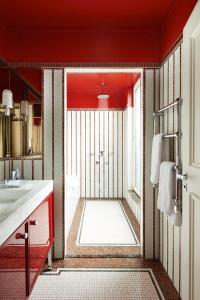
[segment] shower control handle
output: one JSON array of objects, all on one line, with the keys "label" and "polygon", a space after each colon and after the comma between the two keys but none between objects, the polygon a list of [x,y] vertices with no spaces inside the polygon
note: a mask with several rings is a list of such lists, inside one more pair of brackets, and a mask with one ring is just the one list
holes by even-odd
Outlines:
[{"label": "shower control handle", "polygon": [[99,161],[96,161],[96,165],[99,165]]}]

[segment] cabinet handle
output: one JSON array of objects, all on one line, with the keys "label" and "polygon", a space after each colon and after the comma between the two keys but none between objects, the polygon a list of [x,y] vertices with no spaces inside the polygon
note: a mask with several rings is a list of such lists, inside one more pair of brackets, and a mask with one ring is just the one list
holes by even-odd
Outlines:
[{"label": "cabinet handle", "polygon": [[30,220],[30,225],[37,226],[38,225],[38,221],[36,220]]},{"label": "cabinet handle", "polygon": [[23,233],[25,234],[19,233],[17,233],[15,237],[17,239],[22,239],[27,240],[28,238],[28,233]]}]

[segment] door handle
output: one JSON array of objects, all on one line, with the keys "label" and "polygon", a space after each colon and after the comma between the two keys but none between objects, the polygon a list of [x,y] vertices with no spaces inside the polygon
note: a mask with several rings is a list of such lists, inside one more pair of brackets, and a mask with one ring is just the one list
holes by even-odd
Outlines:
[{"label": "door handle", "polygon": [[16,239],[22,239],[27,240],[28,238],[28,233],[23,233],[25,234],[19,233],[18,232],[15,236]]},{"label": "door handle", "polygon": [[36,220],[30,220],[30,225],[37,226],[38,225],[38,221]]},{"label": "door handle", "polygon": [[176,174],[176,178],[181,180],[182,181],[182,185],[184,190],[187,191],[187,173],[182,173],[184,174]]}]

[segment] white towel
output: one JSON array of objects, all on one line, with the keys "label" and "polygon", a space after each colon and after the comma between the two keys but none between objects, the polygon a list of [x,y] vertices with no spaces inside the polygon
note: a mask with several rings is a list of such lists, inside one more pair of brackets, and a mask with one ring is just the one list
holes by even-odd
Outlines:
[{"label": "white towel", "polygon": [[182,213],[177,213],[173,212],[168,218],[168,219],[172,225],[180,227],[182,224]]},{"label": "white towel", "polygon": [[152,145],[151,165],[151,175],[150,179],[153,184],[158,184],[159,180],[160,166],[162,158],[162,147],[163,137],[163,133],[159,133],[161,134],[154,135]]},{"label": "white towel", "polygon": [[176,180],[174,166],[175,168],[175,164],[176,163],[172,162],[165,161],[161,163],[160,167],[159,188],[157,206],[160,211],[168,215],[169,215],[173,214],[174,210],[175,186]]}]

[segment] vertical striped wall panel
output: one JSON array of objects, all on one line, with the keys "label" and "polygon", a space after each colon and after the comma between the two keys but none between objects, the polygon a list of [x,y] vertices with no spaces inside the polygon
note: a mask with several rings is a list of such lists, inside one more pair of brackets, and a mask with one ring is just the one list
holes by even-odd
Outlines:
[{"label": "vertical striped wall panel", "polygon": [[[157,207],[157,191],[158,190],[154,191],[154,214],[153,219],[154,237],[154,241],[153,258],[159,259],[160,253],[159,254],[160,248],[160,222],[160,214],[156,207]],[[158,69],[154,71],[154,99],[155,99],[153,107],[154,109],[154,111],[157,111],[159,109],[160,97],[160,81],[159,83],[160,77],[160,73],[159,69]]]},{"label": "vertical striped wall panel", "polygon": [[4,161],[0,161],[0,180],[4,180]]},{"label": "vertical striped wall panel", "polygon": [[[115,111],[104,112],[103,119],[105,120],[100,124],[101,117],[99,111],[90,111],[88,115],[83,111],[74,111],[73,117],[70,110],[67,114],[67,148],[68,158],[66,162],[67,172],[73,172],[80,176],[81,195],[85,198],[86,194],[92,197],[106,196],[111,197],[116,196],[121,197],[124,192],[125,179],[121,174],[120,168],[125,168],[124,151],[123,147],[118,149],[119,141],[124,138],[125,111],[122,116],[120,111]],[[145,127],[144,134],[144,149],[145,187],[144,192],[145,206],[144,210],[145,226],[144,230],[145,248],[145,257],[156,257],[159,255],[161,261],[164,265],[178,290],[180,287],[180,260],[181,256],[180,249],[180,230],[169,226],[168,220],[158,213],[156,209],[156,196],[153,201],[153,194],[152,187],[149,183],[150,167],[150,153],[153,130],[152,125],[152,114],[154,106],[157,110],[157,102],[159,92],[160,94],[160,107],[170,100],[172,94],[174,99],[180,95],[181,88],[180,85],[180,59],[181,55],[179,46],[167,63],[161,67],[160,72],[156,70],[144,70],[144,88],[145,96],[144,111],[145,109],[143,123]],[[55,197],[55,214],[56,218],[55,227],[55,257],[62,257],[63,253],[63,239],[64,235],[63,216],[63,199],[64,195],[63,166],[64,157],[63,120],[64,107],[63,99],[62,70],[44,70],[44,109],[44,167],[42,160],[22,160],[20,165],[22,169],[22,172],[27,179],[46,178],[54,178],[56,194]],[[106,160],[109,164],[103,168],[98,169],[95,162],[99,159],[98,155],[102,143],[106,150]],[[165,116],[165,125],[170,132],[172,129],[176,130],[176,112]],[[9,168],[8,160],[4,162],[0,161],[0,176],[2,179],[8,176]],[[105,131],[104,137],[100,146],[98,135]],[[100,180],[99,176],[100,172],[105,172],[105,182]],[[118,160],[118,166],[116,159],[117,155],[122,155],[123,159]],[[87,186],[85,182],[86,175],[89,179]],[[75,152],[71,151],[73,147],[77,148]],[[85,150],[86,142],[89,149]],[[100,181],[100,186],[104,188],[99,189],[99,181]],[[160,86],[158,86],[158,80],[160,80]],[[84,122],[88,117],[88,123]],[[75,130],[75,136],[71,129]],[[86,132],[90,127],[90,133]],[[120,133],[120,126],[123,127]],[[160,220],[160,227],[157,225]],[[90,168],[86,170],[85,166]]]},{"label": "vertical striped wall panel", "polygon": [[32,160],[24,160],[24,177],[28,180],[32,180]]},{"label": "vertical striped wall panel", "polygon": [[54,136],[53,140],[54,146],[53,156],[54,182],[54,223],[55,237],[54,250],[56,257],[63,257],[64,241],[64,219],[63,221],[64,215],[64,141],[65,143],[64,136],[64,108],[63,85],[63,81],[64,77],[63,70],[54,70],[53,82],[54,86],[53,91],[54,89],[54,108],[53,112],[54,116]]},{"label": "vertical striped wall panel", "polygon": [[[177,290],[180,292],[180,271],[181,249],[181,229],[177,227],[172,226],[168,220],[167,216],[163,214],[160,214],[160,245],[159,258],[166,271],[173,282]],[[163,64],[160,68],[160,108],[172,102],[177,98],[181,96],[181,44],[177,46],[177,47]],[[173,108],[164,114],[164,132],[172,133],[177,131],[176,124],[176,116],[177,118],[176,107],[173,110]],[[172,143],[171,155],[171,159],[175,161],[174,152],[174,148],[176,144]]]},{"label": "vertical striped wall panel", "polygon": [[14,169],[18,169],[20,172],[20,176],[25,179],[28,180],[41,180],[42,178],[42,170],[43,160],[41,159],[35,159],[24,158],[20,159],[14,159],[2,161],[0,161],[0,180],[8,179],[10,176],[10,171]]},{"label": "vertical striped wall panel", "polygon": [[52,108],[54,98],[54,94],[53,87],[54,87],[53,82],[53,71],[49,69],[44,71],[44,132],[43,130],[44,136],[44,146],[43,144],[44,150],[44,178],[47,179],[52,179],[52,166],[53,156],[52,158],[53,153],[52,149],[53,145],[53,123],[52,125],[53,115],[53,106]]},{"label": "vertical striped wall panel", "polygon": [[[123,118],[124,110],[118,110],[107,111],[103,110],[69,110],[67,113],[68,124],[67,135],[67,140],[68,150],[67,159],[68,163],[67,168],[67,175],[75,175],[79,177],[81,190],[81,197],[92,198],[90,197],[101,198],[123,198],[123,132]],[[103,151],[103,155],[99,154]]]},{"label": "vertical striped wall panel", "polygon": [[34,178],[32,179],[37,180],[42,180],[42,160],[34,160],[33,163],[34,164],[33,169]]},{"label": "vertical striped wall panel", "polygon": [[144,131],[144,154],[143,159],[145,176],[144,177],[144,189],[143,196],[145,208],[144,218],[145,226],[144,230],[145,248],[144,250],[145,258],[152,258],[153,256],[154,243],[155,243],[153,223],[154,217],[153,194],[153,187],[150,181],[150,175],[151,149],[153,134],[153,104],[155,100],[154,97],[154,89],[155,85],[154,81],[155,79],[154,74],[154,70],[150,69],[144,71],[144,82],[145,88],[144,103],[145,117],[143,121]]},{"label": "vertical striped wall panel", "polygon": [[[49,70],[51,69],[45,69],[43,74],[44,92],[44,163],[43,168],[38,161],[34,161],[34,179],[54,179],[54,230],[55,234],[54,251],[54,255],[57,259],[63,257],[64,253],[64,218],[63,220],[64,212],[64,149],[65,145],[64,128],[65,124],[64,115],[64,77],[63,70],[59,69]],[[44,172],[40,172],[42,168]]]}]

